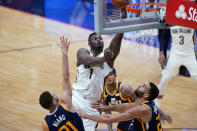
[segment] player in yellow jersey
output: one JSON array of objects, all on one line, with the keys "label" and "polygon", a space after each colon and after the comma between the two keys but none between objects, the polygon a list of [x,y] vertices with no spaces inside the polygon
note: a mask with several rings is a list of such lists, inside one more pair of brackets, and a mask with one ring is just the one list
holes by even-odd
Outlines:
[{"label": "player in yellow jersey", "polygon": [[[106,78],[105,81],[104,91],[103,96],[103,104],[106,105],[115,105],[125,103],[130,103],[134,101],[135,93],[133,89],[128,85],[123,83],[116,80],[116,71],[117,70],[113,69]],[[132,120],[128,120],[130,121],[123,121],[118,123],[117,128],[118,131],[126,131],[130,130],[131,127],[132,129]],[[112,124],[108,124],[108,127],[109,131],[112,131]],[[106,112],[107,114],[111,114],[111,112]]]}]

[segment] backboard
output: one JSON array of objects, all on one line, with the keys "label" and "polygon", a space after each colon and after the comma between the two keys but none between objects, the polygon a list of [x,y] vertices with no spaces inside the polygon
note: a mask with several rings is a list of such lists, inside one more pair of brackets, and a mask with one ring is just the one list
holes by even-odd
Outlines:
[{"label": "backboard", "polygon": [[[142,13],[138,14],[140,13],[127,12],[127,18],[123,19],[121,19],[121,13],[120,9],[113,7],[113,5],[107,0],[94,0],[94,15],[95,31],[102,34],[111,34],[121,32],[128,32],[132,31],[148,29],[159,28],[164,28],[167,26],[165,22],[165,7],[161,7],[161,9],[157,11],[146,12],[146,9],[151,7],[149,6],[151,5],[146,5],[146,1],[145,0],[141,0],[140,3],[141,4],[131,8],[137,8],[142,10]],[[153,8],[159,8],[154,6]],[[132,0],[134,1],[136,0]]]}]

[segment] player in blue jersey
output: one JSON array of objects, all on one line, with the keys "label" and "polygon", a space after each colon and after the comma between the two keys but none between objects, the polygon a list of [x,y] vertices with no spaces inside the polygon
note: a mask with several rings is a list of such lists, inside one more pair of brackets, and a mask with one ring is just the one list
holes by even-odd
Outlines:
[{"label": "player in blue jersey", "polygon": [[168,121],[170,123],[172,122],[172,118],[163,112],[154,104],[153,100],[158,96],[159,92],[158,88],[157,87],[154,83],[150,82],[149,83],[145,83],[145,84],[138,87],[135,91],[136,97],[137,95],[137,100],[133,103],[127,103],[116,105],[107,106],[103,106],[99,104],[95,104],[94,107],[95,108],[101,111],[114,111],[121,112],[118,114],[112,114],[94,115],[90,115],[81,110],[80,111],[81,118],[82,117],[86,119],[90,119],[98,122],[107,123],[113,123],[128,120],[134,119],[133,130],[136,131],[162,131],[160,119]]},{"label": "player in blue jersey", "polygon": [[78,114],[76,113],[72,104],[72,90],[69,77],[69,69],[68,58],[67,54],[70,42],[67,41],[67,38],[65,41],[64,37],[60,37],[61,42],[60,47],[62,50],[62,74],[63,78],[62,83],[63,91],[59,101],[58,97],[53,93],[48,91],[45,91],[40,95],[39,102],[42,107],[48,110],[49,110],[50,114],[46,115],[45,119],[43,120],[42,125],[43,131],[65,131],[63,130],[70,131],[85,131],[84,128],[82,121],[82,120]]},{"label": "player in blue jersey", "polygon": [[[113,69],[106,78],[105,81],[103,97],[103,105],[113,105],[125,103],[132,103],[130,102],[134,101],[135,94],[133,89],[128,85],[118,81],[116,81],[116,71],[117,70]],[[118,123],[117,127],[117,131],[128,131],[131,127],[132,129],[132,120],[128,120],[130,121],[123,121]],[[109,131],[112,131],[112,124],[107,124],[108,126]],[[111,114],[111,112],[106,112],[106,114]]]}]

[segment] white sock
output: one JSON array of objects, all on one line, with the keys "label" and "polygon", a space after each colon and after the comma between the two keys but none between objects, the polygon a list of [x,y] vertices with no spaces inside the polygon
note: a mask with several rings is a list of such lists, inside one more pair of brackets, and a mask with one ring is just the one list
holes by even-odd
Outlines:
[{"label": "white sock", "polygon": [[156,98],[154,101],[156,106],[159,108],[160,108],[161,100],[161,99]]},{"label": "white sock", "polygon": [[169,78],[162,76],[162,77],[158,86],[160,96],[161,94],[162,96],[165,92],[165,85],[168,83],[169,79]]}]

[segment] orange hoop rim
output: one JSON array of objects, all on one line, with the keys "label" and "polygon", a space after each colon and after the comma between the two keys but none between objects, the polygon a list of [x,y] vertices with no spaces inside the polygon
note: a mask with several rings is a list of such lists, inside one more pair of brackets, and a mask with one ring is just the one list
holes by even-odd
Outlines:
[{"label": "orange hoop rim", "polygon": [[[136,3],[132,4],[126,5],[127,11],[135,13],[142,13],[142,9],[131,8],[131,6],[142,5],[142,3]],[[156,8],[148,9],[145,9],[145,12],[149,12],[158,11],[162,8],[160,7]],[[145,3],[145,5],[157,5],[165,7],[166,5],[162,3]]]}]

